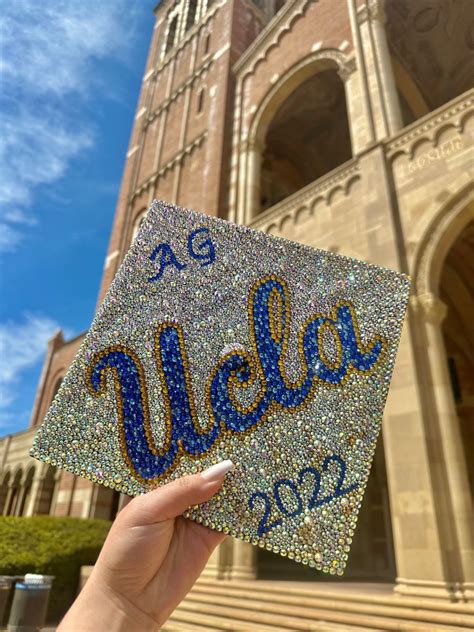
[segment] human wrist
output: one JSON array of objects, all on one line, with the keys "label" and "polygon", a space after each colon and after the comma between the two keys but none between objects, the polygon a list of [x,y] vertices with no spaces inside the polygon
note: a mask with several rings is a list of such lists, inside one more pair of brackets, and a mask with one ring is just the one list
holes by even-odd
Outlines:
[{"label": "human wrist", "polygon": [[162,624],[154,620],[122,596],[118,594],[91,576],[82,590],[78,597],[57,628],[57,632],[156,632]]}]

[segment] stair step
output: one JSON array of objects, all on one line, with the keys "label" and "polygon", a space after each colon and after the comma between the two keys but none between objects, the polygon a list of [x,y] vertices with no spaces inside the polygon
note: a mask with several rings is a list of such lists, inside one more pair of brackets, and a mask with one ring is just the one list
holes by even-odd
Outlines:
[{"label": "stair step", "polygon": [[[162,632],[187,632],[191,631],[222,632],[232,631],[237,632],[264,632],[268,630],[272,632],[289,632],[288,628],[283,628],[273,625],[269,626],[261,624],[256,628],[255,624],[246,625],[245,622],[239,621],[225,620],[219,617],[214,617],[211,615],[203,615],[196,613],[185,613],[175,612],[170,618],[166,624],[161,629]],[[324,621],[318,622],[310,622],[307,630],[311,632],[367,632],[367,628],[354,625],[340,625]],[[384,632],[381,628],[377,629],[372,628],[370,632]],[[189,624],[187,619],[191,619],[195,624]],[[220,627],[210,627],[210,623],[217,625]]]},{"label": "stair step", "polygon": [[291,582],[266,581],[254,580],[246,581],[240,580],[222,581],[199,579],[195,587],[207,586],[213,588],[225,585],[233,590],[238,589],[249,590],[254,595],[270,594],[274,601],[276,596],[292,596],[322,599],[326,601],[365,603],[371,606],[382,605],[399,608],[412,608],[416,610],[438,611],[474,617],[474,607],[470,604],[446,602],[423,598],[417,598],[401,596],[384,596],[374,593],[366,594],[353,591],[349,592],[317,588],[319,584],[313,583],[308,586],[295,585]]},{"label": "stair step", "polygon": [[[197,632],[195,631],[203,632],[204,629],[207,632],[220,632],[221,628],[217,627],[210,627],[208,624],[207,617],[203,618],[207,620],[201,626],[199,622],[200,617],[187,613],[182,619],[178,614],[177,618],[173,615],[169,618],[165,625],[160,628],[160,632]],[[189,620],[194,621],[191,624]]]},{"label": "stair step", "polygon": [[[288,607],[275,604],[273,609],[261,607],[258,611],[249,609],[245,600],[234,600],[234,605],[222,605],[222,598],[215,595],[208,595],[205,601],[201,595],[195,595],[191,592],[183,603],[178,607],[177,612],[187,611],[196,614],[210,615],[223,617],[220,621],[223,630],[240,630],[243,622],[248,624],[258,624],[258,630],[263,629],[263,625],[268,626],[274,625],[278,629],[311,631],[315,623],[328,621],[333,623],[364,626],[373,630],[382,630],[412,632],[460,632],[461,628],[430,623],[426,624],[404,621],[364,614],[356,614],[351,612],[343,613],[312,609],[308,617],[308,609],[299,616],[292,616],[288,614]],[[225,627],[224,622],[228,625],[235,627]]]},{"label": "stair step", "polygon": [[284,628],[278,625],[266,625],[260,622],[257,629],[254,624],[233,618],[219,616],[213,612],[198,612],[192,609],[189,611],[182,608],[184,601],[173,613],[167,622],[168,630],[175,632],[182,630],[180,626],[184,624],[188,625],[188,621],[192,621],[196,630],[205,630],[211,632],[215,631],[222,632],[232,631],[235,632],[263,632],[267,631],[278,632],[288,632],[288,628]]},{"label": "stair step", "polygon": [[[311,609],[348,612],[356,614],[366,614],[399,619],[452,626],[474,627],[474,617],[454,612],[433,611],[421,608],[408,608],[400,604],[385,605],[364,603],[354,603],[344,600],[333,600],[320,594],[312,597],[269,593],[257,590],[247,590],[234,588],[231,583],[221,583],[214,584],[211,588],[197,584],[189,597],[194,600],[199,594],[204,602],[210,600],[214,603],[225,603],[222,601],[216,601],[217,597],[229,600],[240,600],[224,602],[230,605],[238,606],[245,602],[245,608],[250,608],[274,612],[278,612],[283,609],[288,614],[311,617]],[[303,614],[307,611],[307,615]]]}]

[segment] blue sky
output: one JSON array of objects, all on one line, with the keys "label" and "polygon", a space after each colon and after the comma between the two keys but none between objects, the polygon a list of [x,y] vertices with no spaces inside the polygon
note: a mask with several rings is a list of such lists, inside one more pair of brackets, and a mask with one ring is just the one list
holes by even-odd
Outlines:
[{"label": "blue sky", "polygon": [[154,22],[152,10],[156,3],[148,0],[49,0],[16,0],[2,5],[0,70],[1,74],[0,109],[0,436],[27,428],[48,339],[60,327],[68,338],[87,329],[92,319],[112,222],[130,132]]}]

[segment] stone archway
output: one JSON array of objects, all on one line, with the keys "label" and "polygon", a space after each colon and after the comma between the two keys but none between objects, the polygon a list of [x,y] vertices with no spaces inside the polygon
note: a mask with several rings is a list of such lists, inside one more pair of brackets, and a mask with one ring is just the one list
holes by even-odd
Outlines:
[{"label": "stone archway", "polygon": [[[347,566],[344,573],[344,581],[363,581],[394,582],[396,574],[391,521],[383,440],[381,436],[375,453],[370,476],[358,519],[358,525],[351,548]],[[256,568],[257,578],[269,580],[330,581],[338,578],[317,572],[313,569],[265,550],[263,547],[256,550]]]},{"label": "stone archway", "polygon": [[328,69],[317,72],[307,79],[289,94],[275,113],[264,136],[261,164],[259,210],[262,211],[275,204],[349,160],[352,156],[351,143],[344,84],[336,69]]},{"label": "stone archway", "polygon": [[0,484],[0,516],[3,515],[6,505],[8,494],[10,478],[11,476],[10,471],[7,471],[3,474],[2,481]]},{"label": "stone archway", "polygon": [[[446,306],[446,316],[442,325],[442,330],[453,395],[460,426],[463,447],[467,464],[474,464],[474,218],[460,233],[447,254],[441,272],[439,286],[439,297]],[[474,496],[474,466],[468,468],[469,483],[471,495]]]},{"label": "stone archway", "polygon": [[34,475],[35,475],[35,466],[31,466],[28,470],[22,482],[21,495],[18,502],[18,506],[15,513],[19,516],[23,516],[28,509],[31,498]]},{"label": "stone archway", "polygon": [[[411,302],[416,320],[416,333],[419,349],[419,367],[424,399],[424,414],[430,437],[429,447],[433,485],[436,490],[438,520],[443,539],[442,548],[444,552],[446,580],[452,585],[460,587],[457,591],[461,598],[473,599],[474,591],[474,538],[472,530],[473,515],[468,456],[464,441],[466,429],[459,417],[459,411],[456,402],[456,375],[449,366],[449,352],[457,349],[460,344],[466,346],[471,344],[472,330],[461,343],[454,338],[453,330],[460,326],[455,324],[461,315],[453,313],[453,302],[466,292],[466,288],[460,290],[459,282],[453,281],[452,260],[460,247],[463,251],[471,241],[474,218],[474,183],[468,182],[440,208],[434,211],[421,239],[414,261],[413,270],[415,296]],[[468,434],[472,442],[472,429]],[[456,262],[456,268],[463,264]],[[451,314],[447,316],[451,305]]]},{"label": "stone archway", "polygon": [[[237,222],[248,223],[262,210],[261,179],[262,163],[275,176],[273,180],[280,180],[283,169],[286,188],[276,190],[273,200],[267,191],[263,191],[264,208],[270,206],[281,194],[288,195],[332,169],[352,156],[352,133],[349,129],[349,119],[348,110],[350,106],[348,80],[355,69],[355,62],[338,50],[327,49],[314,52],[301,60],[275,81],[270,82],[271,86],[255,111],[248,131],[242,130],[243,135],[240,144]],[[326,146],[329,153],[339,153],[343,156],[331,155],[326,161],[322,155],[318,169],[305,169],[303,176],[299,175],[298,152],[304,152],[303,140],[311,146],[319,138],[322,147]],[[342,135],[344,139],[343,150],[339,151],[340,139],[323,143],[320,136],[324,134],[324,116],[331,118],[331,102],[338,105],[344,123]],[[322,105],[320,120],[312,120],[313,104],[301,97],[318,91],[327,95],[326,103]],[[280,149],[282,133],[290,144],[284,151]],[[299,135],[294,141],[290,138],[293,130],[297,130]],[[301,128],[311,130],[310,139],[306,132],[301,137]],[[332,125],[334,134],[338,134],[337,125]]]},{"label": "stone archway", "polygon": [[34,512],[35,514],[48,515],[52,513],[56,490],[57,472],[56,468],[50,465],[48,465],[42,476],[35,501]]},{"label": "stone archway", "polygon": [[20,498],[21,490],[21,486],[23,475],[23,470],[20,468],[18,468],[15,473],[12,477],[9,483],[8,492],[5,504],[4,511],[4,515],[17,515],[17,511]]}]

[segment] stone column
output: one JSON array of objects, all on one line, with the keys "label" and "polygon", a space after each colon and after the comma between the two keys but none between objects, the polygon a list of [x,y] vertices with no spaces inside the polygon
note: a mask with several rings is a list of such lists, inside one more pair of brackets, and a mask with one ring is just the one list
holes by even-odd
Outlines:
[{"label": "stone column", "polygon": [[403,127],[400,107],[385,29],[385,13],[384,8],[385,0],[367,0],[367,4],[360,9],[357,14],[357,19],[359,26],[372,109],[377,136],[379,140],[392,135]]},{"label": "stone column", "polygon": [[246,207],[247,201],[246,188],[247,184],[246,180],[247,170],[247,159],[248,157],[247,142],[242,140],[239,144],[239,154],[237,175],[236,176],[237,200],[235,212],[235,221],[239,224],[246,224],[249,220]]},{"label": "stone column", "polygon": [[228,579],[229,569],[231,558],[232,542],[231,538],[227,537],[213,552],[208,562],[201,575],[204,579],[218,579],[216,580]]},{"label": "stone column", "polygon": [[120,494],[120,498],[118,508],[118,512],[119,512],[127,506],[132,499],[132,497],[125,494]]},{"label": "stone column", "polygon": [[425,598],[429,597],[450,600],[452,596],[445,580],[445,563],[438,517],[438,491],[435,487],[431,475],[430,450],[431,436],[423,413],[422,392],[425,386],[419,383],[417,361],[422,349],[417,350],[413,344],[418,315],[414,310],[410,310],[403,328],[383,420],[383,437],[397,574],[395,591],[400,594]]},{"label": "stone column", "polygon": [[17,516],[21,516],[22,514],[22,504],[23,504],[26,492],[26,486],[24,482],[22,482],[19,488],[19,490],[16,499],[14,510],[14,515]]},{"label": "stone column", "polygon": [[234,539],[233,544],[233,555],[231,573],[231,580],[248,580],[256,578],[256,547],[252,546],[251,544],[238,539]]},{"label": "stone column", "polygon": [[29,517],[34,515],[37,513],[38,505],[42,495],[42,477],[39,472],[35,474],[32,482],[31,491],[29,501],[27,505],[24,509],[24,515]]},{"label": "stone column", "polygon": [[443,336],[441,327],[447,312],[446,305],[432,294],[428,293],[417,297],[424,319],[424,326],[426,337],[426,350],[428,357],[433,396],[439,427],[441,463],[433,462],[433,468],[439,468],[438,476],[447,480],[448,496],[446,507],[447,514],[439,517],[452,525],[453,537],[445,544],[451,559],[457,560],[460,568],[456,569],[454,563],[451,572],[456,574],[454,578],[461,591],[467,592],[470,599],[474,599],[474,517],[466,459],[459,422],[452,391]]},{"label": "stone column", "polygon": [[245,144],[246,154],[246,176],[245,180],[246,184],[245,189],[246,193],[245,204],[245,211],[246,223],[250,222],[252,218],[256,216],[259,212],[261,207],[260,200],[260,189],[261,165],[264,146],[257,138],[248,140]]},{"label": "stone column", "polygon": [[3,510],[3,515],[9,515],[9,511],[12,497],[14,490],[13,485],[12,487],[11,482],[8,486],[7,493]]},{"label": "stone column", "polygon": [[350,131],[352,155],[355,156],[360,153],[363,149],[369,145],[371,141],[364,104],[364,96],[362,92],[361,83],[359,73],[355,73],[356,67],[356,63],[354,58],[343,66],[340,66],[337,72],[344,84],[347,112]]}]

